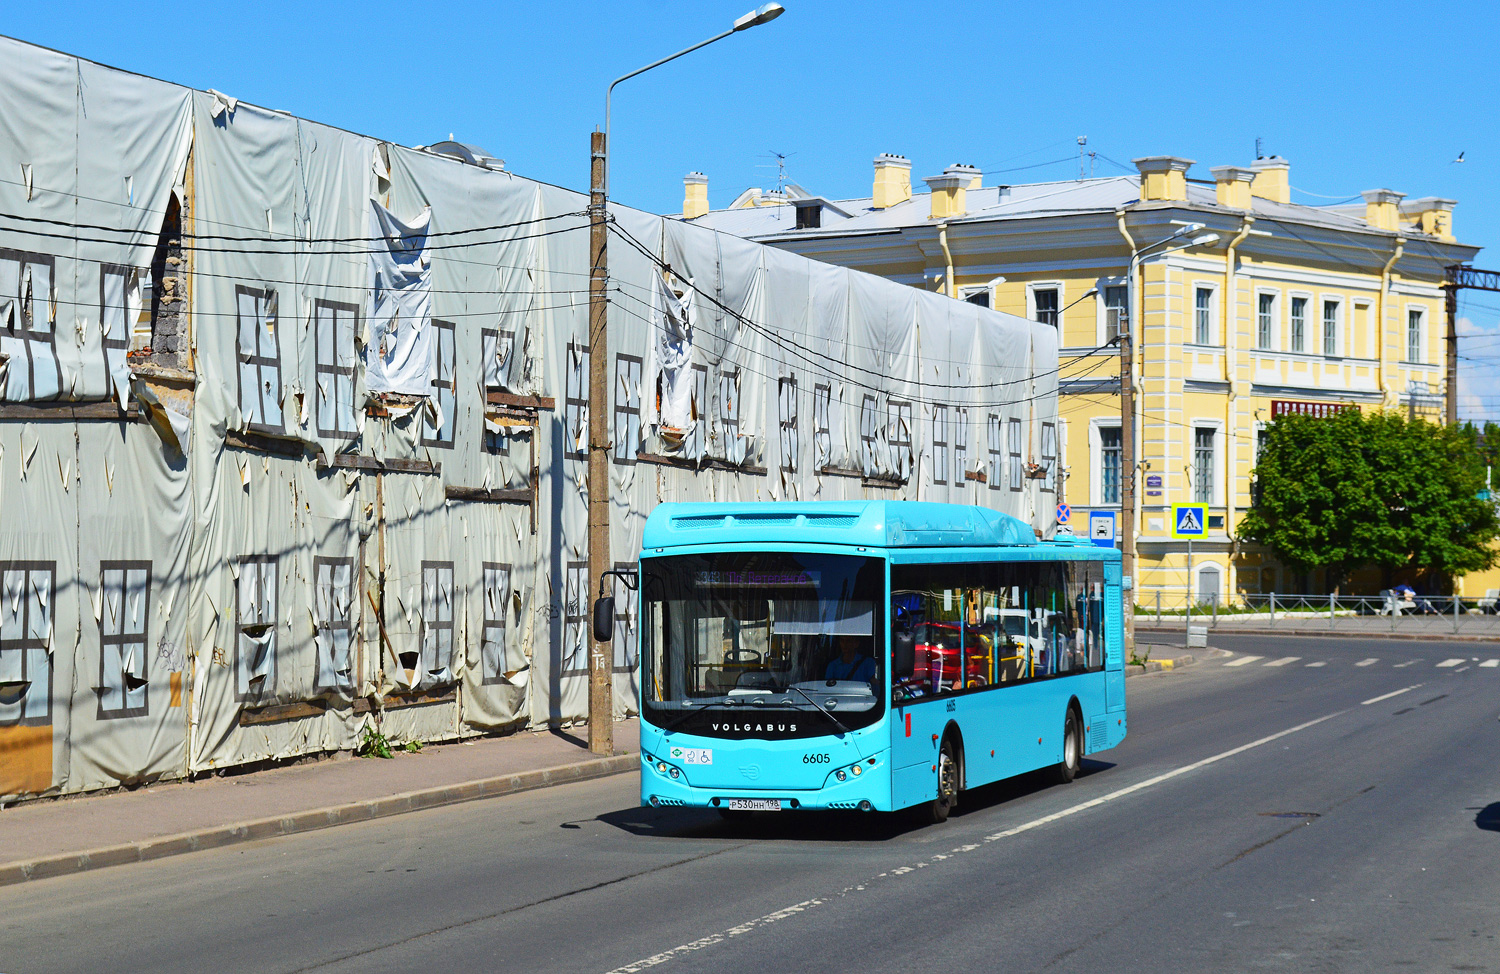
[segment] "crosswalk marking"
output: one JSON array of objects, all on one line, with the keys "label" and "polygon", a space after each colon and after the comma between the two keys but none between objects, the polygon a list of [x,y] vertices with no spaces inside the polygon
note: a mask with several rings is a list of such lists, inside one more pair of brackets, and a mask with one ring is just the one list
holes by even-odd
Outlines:
[{"label": "crosswalk marking", "polygon": [[1419,658],[1406,661],[1406,662],[1395,664],[1393,668],[1405,668],[1423,661]]},{"label": "crosswalk marking", "polygon": [[1443,668],[1456,666],[1466,661],[1462,658],[1449,658],[1435,665],[1439,668]]},{"label": "crosswalk marking", "polygon": [[1490,659],[1478,664],[1482,668],[1494,668],[1500,665],[1500,659]]},{"label": "crosswalk marking", "polygon": [[[1500,658],[1493,658],[1481,661],[1476,657],[1472,659],[1466,658],[1449,658],[1435,664],[1437,668],[1453,669],[1454,673],[1461,673],[1475,667],[1491,669],[1500,668]],[[1234,658],[1224,663],[1225,666],[1243,666],[1263,661],[1262,665],[1269,667],[1282,667],[1302,661],[1303,657],[1291,656],[1271,659],[1258,655],[1243,655]],[[1421,657],[1392,664],[1392,668],[1405,668],[1425,662]],[[1377,657],[1368,657],[1353,663],[1357,667],[1369,667],[1382,661]],[[1305,668],[1321,668],[1331,664],[1325,659],[1302,663]]]},{"label": "crosswalk marking", "polygon": [[1305,664],[1306,667],[1313,668],[1318,667],[1322,667],[1327,665],[1326,661],[1316,661]]},{"label": "crosswalk marking", "polygon": [[1378,662],[1380,658],[1367,658],[1355,664],[1358,667],[1366,667],[1374,664]]},{"label": "crosswalk marking", "polygon": [[1302,657],[1294,656],[1290,656],[1267,662],[1265,665],[1269,667],[1274,666],[1283,666],[1298,661]]},{"label": "crosswalk marking", "polygon": [[1225,664],[1227,666],[1240,666],[1245,665],[1263,658],[1262,656],[1254,655],[1246,655],[1233,660]]}]

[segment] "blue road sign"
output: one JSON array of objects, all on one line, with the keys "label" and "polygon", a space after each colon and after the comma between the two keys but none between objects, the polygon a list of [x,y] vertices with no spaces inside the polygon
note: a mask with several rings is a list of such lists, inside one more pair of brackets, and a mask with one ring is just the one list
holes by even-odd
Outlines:
[{"label": "blue road sign", "polygon": [[1114,511],[1090,511],[1089,516],[1089,537],[1094,545],[1102,547],[1111,548],[1115,546],[1117,534],[1117,517]]},{"label": "blue road sign", "polygon": [[1060,524],[1067,524],[1071,516],[1071,507],[1065,503],[1058,503],[1056,510],[1056,521]]},{"label": "blue road sign", "polygon": [[1172,537],[1182,539],[1204,538],[1207,533],[1207,505],[1179,505],[1173,505],[1173,526]]}]

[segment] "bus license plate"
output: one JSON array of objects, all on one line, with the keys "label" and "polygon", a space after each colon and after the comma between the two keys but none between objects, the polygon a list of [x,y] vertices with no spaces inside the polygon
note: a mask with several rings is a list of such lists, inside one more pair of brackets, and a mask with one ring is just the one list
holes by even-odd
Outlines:
[{"label": "bus license plate", "polygon": [[736,811],[781,811],[783,807],[781,800],[777,799],[770,800],[756,799],[728,799],[728,809]]}]

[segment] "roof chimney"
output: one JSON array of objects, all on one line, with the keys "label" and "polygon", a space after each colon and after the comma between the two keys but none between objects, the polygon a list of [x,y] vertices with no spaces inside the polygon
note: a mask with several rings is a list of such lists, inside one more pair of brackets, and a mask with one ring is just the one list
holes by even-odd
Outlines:
[{"label": "roof chimney", "polygon": [[1251,187],[1251,195],[1276,202],[1286,204],[1290,204],[1289,163],[1283,157],[1274,156],[1257,158],[1252,164],[1251,168],[1256,174]]},{"label": "roof chimney", "polygon": [[1187,193],[1185,172],[1194,164],[1194,160],[1170,156],[1139,157],[1133,161],[1141,175],[1140,196],[1141,201],[1187,201]]},{"label": "roof chimney", "polygon": [[873,159],[875,168],[872,205],[876,209],[885,209],[910,199],[912,194],[910,176],[911,162],[903,156],[882,153]]},{"label": "roof chimney", "polygon": [[966,190],[976,190],[982,188],[982,173],[977,167],[967,164],[954,164],[945,169],[944,175],[956,175],[963,176],[969,179]]},{"label": "roof chimney", "polygon": [[707,176],[700,172],[692,172],[684,176],[684,189],[683,218],[688,219],[694,219],[707,213],[710,209],[707,194]]},{"label": "roof chimney", "polygon": [[1455,200],[1432,197],[1427,197],[1399,205],[1399,214],[1417,218],[1416,227],[1421,232],[1448,241],[1454,241],[1452,226],[1452,209],[1457,204]]},{"label": "roof chimney", "polygon": [[1366,223],[1379,230],[1394,231],[1399,230],[1399,204],[1405,194],[1386,189],[1377,189],[1362,192],[1366,205]]},{"label": "roof chimney", "polygon": [[947,219],[965,216],[966,210],[966,190],[972,178],[966,173],[955,173],[950,170],[942,175],[923,178],[930,191],[930,219]]},{"label": "roof chimney", "polygon": [[1244,210],[1251,210],[1252,184],[1256,174],[1253,169],[1246,167],[1227,165],[1211,168],[1211,172],[1215,180],[1217,202],[1224,206]]}]

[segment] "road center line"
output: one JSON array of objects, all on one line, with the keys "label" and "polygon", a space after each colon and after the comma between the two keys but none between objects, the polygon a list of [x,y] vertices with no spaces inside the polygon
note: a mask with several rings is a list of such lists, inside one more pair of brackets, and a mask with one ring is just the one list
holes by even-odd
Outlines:
[{"label": "road center line", "polygon": [[1403,694],[1424,685],[1420,683],[1360,702],[1362,705],[1371,705],[1394,697]]},{"label": "road center line", "polygon": [[913,864],[894,867],[860,884],[846,888],[835,894],[806,900],[612,970],[607,974],[635,974],[794,916],[853,893],[866,891],[875,880],[906,875],[957,855],[975,851],[990,843],[1017,835],[1061,819],[1147,789],[1179,776],[1213,764],[1330,720],[1347,712],[1341,710],[1272,734],[1201,760],[1174,769],[1137,783],[1006,830],[985,836],[980,842],[969,843]]}]

